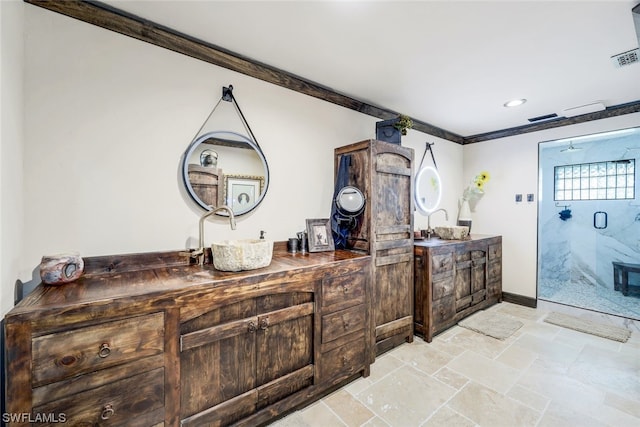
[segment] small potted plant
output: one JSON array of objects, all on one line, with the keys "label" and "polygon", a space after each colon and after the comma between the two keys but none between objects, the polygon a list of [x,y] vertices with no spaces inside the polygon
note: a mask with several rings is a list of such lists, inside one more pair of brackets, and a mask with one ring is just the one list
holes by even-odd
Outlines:
[{"label": "small potted plant", "polygon": [[407,133],[407,129],[411,129],[413,125],[413,122],[409,116],[405,115],[399,115],[395,122],[393,126],[395,128],[401,132],[401,135],[405,136]]},{"label": "small potted plant", "polygon": [[392,119],[376,122],[376,139],[387,142],[397,144],[401,144],[401,136],[407,134],[407,129],[412,128],[413,122],[409,116],[405,115],[400,115],[397,117]]}]

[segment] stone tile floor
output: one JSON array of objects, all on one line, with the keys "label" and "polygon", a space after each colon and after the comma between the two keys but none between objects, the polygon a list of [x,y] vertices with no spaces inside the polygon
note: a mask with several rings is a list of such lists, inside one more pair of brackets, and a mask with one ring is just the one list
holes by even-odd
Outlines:
[{"label": "stone tile floor", "polygon": [[[600,426],[623,427],[640,426],[640,322],[546,302],[539,300],[537,310],[504,302],[488,308],[520,319],[525,324],[514,335],[502,341],[455,326],[439,335],[429,344],[417,337],[413,344],[404,344],[377,358],[368,378],[360,378],[310,406],[273,423],[273,427],[406,426],[463,426],[502,427],[537,426],[579,427]],[[562,328],[542,321],[551,310],[584,317],[593,321],[623,326],[633,331],[628,342],[622,343]]]}]

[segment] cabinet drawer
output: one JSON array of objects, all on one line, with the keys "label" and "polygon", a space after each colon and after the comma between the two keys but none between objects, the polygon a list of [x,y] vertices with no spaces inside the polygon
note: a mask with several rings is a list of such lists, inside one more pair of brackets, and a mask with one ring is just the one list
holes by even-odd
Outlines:
[{"label": "cabinet drawer", "polygon": [[454,278],[453,273],[449,275],[443,275],[439,277],[434,277],[432,282],[433,292],[433,300],[438,300],[446,296],[453,295],[454,293]]},{"label": "cabinet drawer", "polygon": [[337,347],[322,354],[319,363],[320,377],[323,382],[329,379],[341,376],[350,376],[363,369],[365,361],[365,352],[364,335],[360,335],[360,338],[352,342]]},{"label": "cabinet drawer", "polygon": [[164,313],[155,313],[96,325],[65,332],[46,335],[32,339],[33,365],[33,386],[35,387],[81,374],[98,370],[133,360],[162,353],[164,349]]},{"label": "cabinet drawer", "polygon": [[453,253],[446,253],[444,254],[434,254],[432,257],[432,274],[436,274],[447,271],[451,271],[453,268]]},{"label": "cabinet drawer", "polygon": [[487,286],[487,297],[499,297],[500,299],[502,292],[501,281],[497,281],[489,282]]},{"label": "cabinet drawer", "polygon": [[502,246],[500,243],[496,244],[489,245],[488,250],[488,256],[489,260],[492,260],[501,258],[502,254]]},{"label": "cabinet drawer", "polygon": [[441,323],[449,321],[455,317],[456,311],[456,306],[454,296],[449,296],[434,302],[432,311],[433,317],[433,323],[434,327],[438,326]]},{"label": "cabinet drawer", "polygon": [[350,274],[329,279],[324,281],[322,290],[323,306],[330,306],[336,304],[349,302],[349,306],[365,303],[365,274],[359,274]]},{"label": "cabinet drawer", "polygon": [[502,263],[499,261],[495,262],[492,262],[488,264],[488,280],[490,281],[501,280],[502,274]]},{"label": "cabinet drawer", "polygon": [[[157,369],[104,385],[85,393],[74,395],[33,408],[34,414],[64,414],[65,422],[75,426],[84,425],[109,425],[128,426],[151,425],[164,421],[164,368]],[[50,425],[46,423],[35,425]]]},{"label": "cabinet drawer", "polygon": [[330,314],[322,316],[322,342],[324,343],[332,341],[343,336],[365,328],[365,307],[362,303],[361,305],[343,310]]}]

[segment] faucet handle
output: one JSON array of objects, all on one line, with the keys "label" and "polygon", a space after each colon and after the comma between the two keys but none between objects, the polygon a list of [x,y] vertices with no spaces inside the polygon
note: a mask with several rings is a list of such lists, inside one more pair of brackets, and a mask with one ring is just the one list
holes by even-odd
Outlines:
[{"label": "faucet handle", "polygon": [[182,256],[186,256],[192,258],[197,258],[201,255],[203,254],[203,250],[199,249],[194,249],[196,250],[191,250],[187,252],[179,252],[178,255]]},{"label": "faucet handle", "polygon": [[266,239],[265,238],[265,233],[267,233],[263,230],[260,230],[260,234],[259,238],[262,240]]}]

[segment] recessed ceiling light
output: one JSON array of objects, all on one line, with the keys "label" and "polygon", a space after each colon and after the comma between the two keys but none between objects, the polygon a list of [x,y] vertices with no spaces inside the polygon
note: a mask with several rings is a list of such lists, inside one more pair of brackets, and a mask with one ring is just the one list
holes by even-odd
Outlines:
[{"label": "recessed ceiling light", "polygon": [[515,107],[524,104],[527,100],[523,98],[521,99],[517,99],[511,100],[505,103],[504,106],[507,107]]}]

